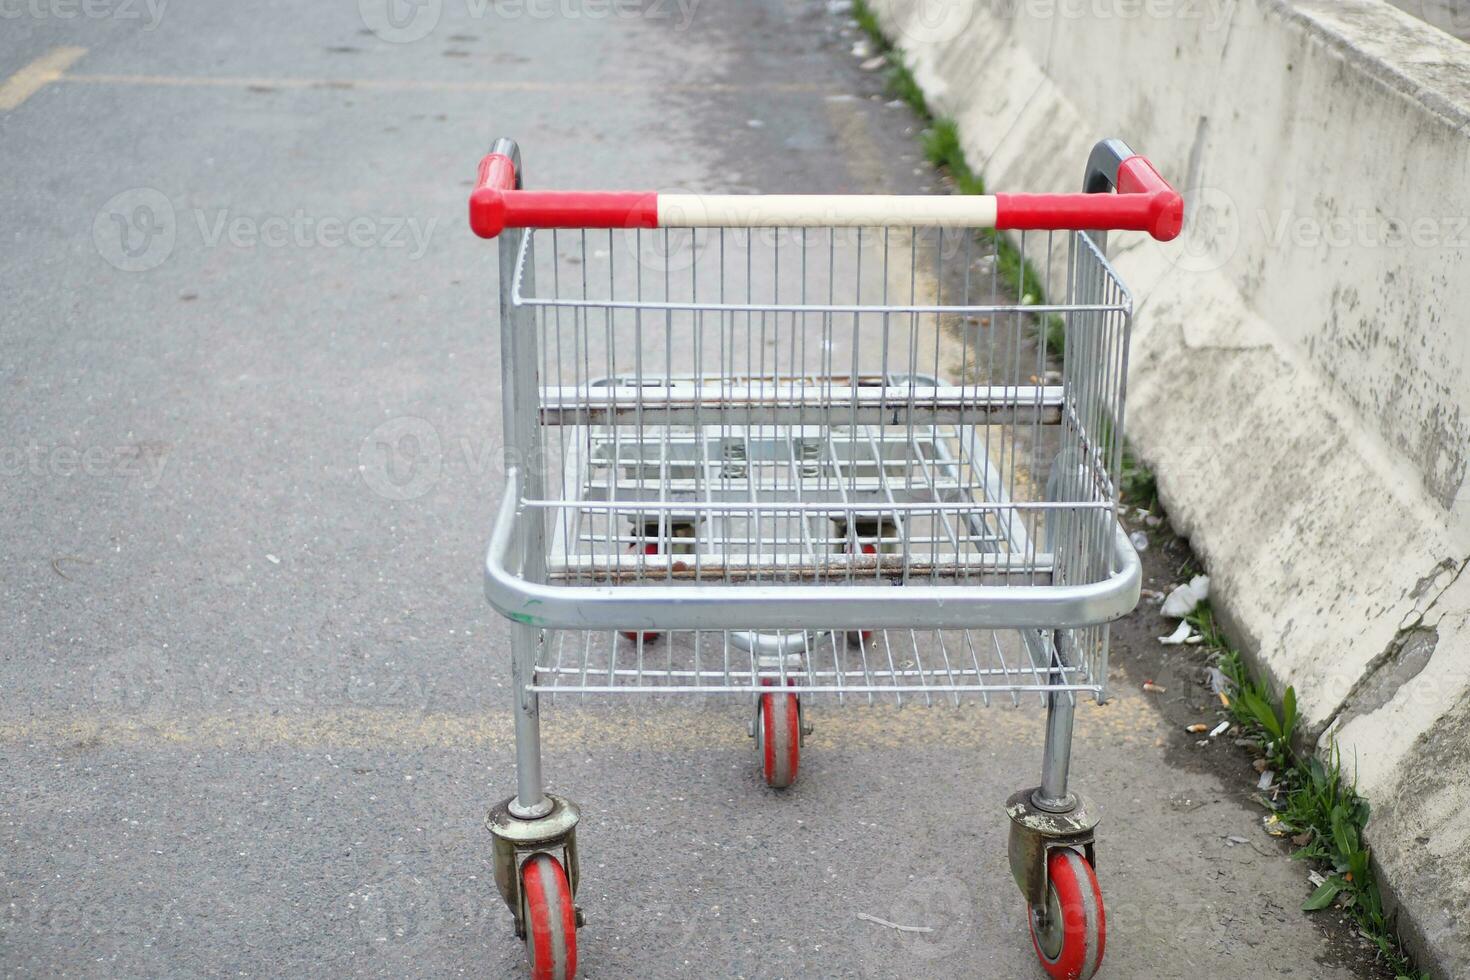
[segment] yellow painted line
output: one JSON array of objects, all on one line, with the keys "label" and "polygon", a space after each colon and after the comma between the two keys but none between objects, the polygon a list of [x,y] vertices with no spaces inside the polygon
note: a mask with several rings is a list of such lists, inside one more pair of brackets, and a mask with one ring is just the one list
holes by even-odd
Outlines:
[{"label": "yellow painted line", "polygon": [[835,90],[816,84],[779,82],[744,84],[710,83],[688,83],[680,84],[598,81],[576,82],[549,82],[522,80],[501,80],[343,79],[290,77],[133,75],[129,74],[67,74],[59,80],[76,84],[124,86],[271,89],[318,89],[487,93],[531,92],[579,94],[583,95],[675,92],[712,94],[754,92],[831,94]]},{"label": "yellow painted line", "polygon": [[[188,712],[80,713],[0,720],[0,744],[60,747],[83,751],[118,747],[275,748],[316,749],[348,748],[480,750],[503,749],[513,744],[513,720],[507,711],[462,714],[398,708],[360,708],[294,712],[192,713]],[[929,745],[970,748],[1042,744],[1044,712],[1032,700],[1015,710],[1007,699],[988,709],[975,705],[948,707],[839,706],[824,698],[811,709],[815,746],[873,750]],[[608,752],[730,750],[746,747],[745,711],[725,704],[706,711],[697,706],[622,703],[589,707],[543,707],[543,743],[547,751],[601,754]],[[1141,698],[1124,697],[1100,707],[1088,701],[1079,706],[1076,737],[1114,744],[1151,744],[1161,731],[1159,718]]]},{"label": "yellow painted line", "polygon": [[23,67],[0,84],[0,111],[14,110],[47,84],[62,78],[66,70],[87,52],[87,48],[64,46],[55,48]]}]

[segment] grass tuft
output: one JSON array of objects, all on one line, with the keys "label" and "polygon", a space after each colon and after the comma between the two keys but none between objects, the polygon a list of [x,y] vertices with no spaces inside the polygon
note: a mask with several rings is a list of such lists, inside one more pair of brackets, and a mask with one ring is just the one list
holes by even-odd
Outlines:
[{"label": "grass tuft", "polygon": [[957,124],[951,119],[940,119],[935,121],[922,133],[921,140],[927,159],[936,166],[945,170],[956,190],[964,194],[980,195],[985,193],[984,181],[973,173],[966,160],[960,143]]},{"label": "grass tuft", "polygon": [[[971,169],[964,155],[957,124],[953,119],[936,116],[929,106],[921,88],[904,62],[901,52],[892,46],[882,32],[875,15],[863,0],[856,0],[852,12],[855,21],[871,40],[875,50],[888,58],[886,88],[890,95],[905,102],[926,125],[920,139],[927,159],[947,176],[958,193],[980,195],[986,193],[983,179]],[[1041,278],[1033,265],[1004,233],[986,228],[978,233],[980,239],[995,248],[998,278],[1014,293],[1023,305],[1047,304]],[[1061,316],[1052,314],[1040,319],[1039,327],[1047,347],[1059,360],[1064,354],[1065,322]]]},{"label": "grass tuft", "polygon": [[[1315,864],[1324,876],[1322,884],[1302,903],[1308,913],[1336,906],[1355,915],[1361,935],[1371,943],[1400,980],[1428,980],[1428,974],[1417,972],[1395,933],[1371,866],[1371,854],[1362,837],[1371,812],[1368,801],[1358,794],[1355,781],[1345,771],[1336,745],[1322,756],[1296,749],[1299,721],[1295,689],[1288,687],[1278,705],[1267,687],[1253,679],[1240,653],[1230,645],[1206,600],[1186,619],[1203,639],[1202,647],[1223,678],[1222,702],[1245,736],[1258,745],[1266,767],[1276,774],[1278,790],[1274,799],[1261,801],[1272,808],[1278,831],[1292,837],[1295,858]],[[1123,499],[1131,506],[1155,511],[1159,500],[1154,476],[1125,446],[1122,477]]]},{"label": "grass tuft", "polygon": [[887,39],[883,34],[876,16],[864,0],[855,0],[851,11],[854,19],[861,30],[876,44],[880,46],[879,50],[886,49],[888,45]]},{"label": "grass tuft", "polygon": [[1224,698],[1231,716],[1249,736],[1260,743],[1268,766],[1276,773],[1280,791],[1271,802],[1281,829],[1292,836],[1295,858],[1315,864],[1325,876],[1322,883],[1303,904],[1303,911],[1312,912],[1335,906],[1354,914],[1361,935],[1376,947],[1381,957],[1400,980],[1428,980],[1428,974],[1417,971],[1396,934],[1384,906],[1363,833],[1370,815],[1369,802],[1358,794],[1355,780],[1345,772],[1335,744],[1325,756],[1299,752],[1294,745],[1299,718],[1294,688],[1288,687],[1278,707],[1266,686],[1254,680],[1239,653],[1231,647],[1219,629],[1208,603],[1203,603],[1187,619],[1202,636],[1212,658],[1232,689]]},{"label": "grass tuft", "polygon": [[1121,488],[1123,499],[1131,505],[1152,512],[1158,503],[1158,495],[1156,479],[1152,471],[1134,456],[1130,448],[1125,444],[1123,450],[1121,480]]},{"label": "grass tuft", "polygon": [[886,86],[889,94],[904,102],[927,122],[933,118],[922,90],[910,71],[901,59],[901,55],[894,49],[886,52],[890,62],[886,72]]}]

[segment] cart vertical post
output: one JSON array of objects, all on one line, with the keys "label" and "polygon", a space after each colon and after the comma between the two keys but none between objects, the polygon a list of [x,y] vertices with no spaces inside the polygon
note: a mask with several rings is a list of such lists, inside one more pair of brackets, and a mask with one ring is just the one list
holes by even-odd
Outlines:
[{"label": "cart vertical post", "polygon": [[1072,810],[1076,802],[1068,787],[1074,718],[1075,698],[1072,692],[1054,690],[1048,693],[1047,714],[1041,784],[1034,797],[1036,804],[1043,809],[1059,812]]},{"label": "cart vertical post", "polygon": [[[534,416],[523,409],[537,400],[534,309],[514,306],[512,296],[521,249],[530,232],[519,230],[504,235],[500,243],[501,306],[501,347],[505,453],[506,468],[517,477],[508,481],[504,492],[539,497],[538,487],[544,483],[540,471],[544,462],[536,448],[539,443]],[[517,621],[512,628],[512,674],[514,689],[517,780],[517,796],[509,809],[517,817],[532,818],[545,815],[552,807],[544,793],[540,747],[539,696],[531,687],[542,630],[534,625]],[[544,581],[543,525],[539,519],[522,522],[521,574],[531,581]]]},{"label": "cart vertical post", "polygon": [[[506,492],[538,498],[544,485],[544,460],[540,452],[539,419],[525,408],[539,400],[536,316],[534,308],[514,303],[517,284],[534,291],[530,230],[514,229],[501,236],[499,243],[499,277],[504,458],[508,476]],[[539,695],[531,687],[542,630],[535,625],[517,621],[512,628],[512,669],[515,703],[517,794],[509,809],[516,817],[535,818],[548,814],[553,806],[544,793],[540,747]],[[517,553],[523,556],[520,573],[530,581],[545,581],[544,523],[539,519],[522,522],[523,539]],[[513,162],[517,187],[521,181],[520,152],[512,140],[497,140],[491,152],[505,155]]]},{"label": "cart vertical post", "polygon": [[[575,804],[545,792],[541,770],[539,696],[534,687],[536,657],[544,638],[541,626],[518,616],[511,628],[517,793],[491,808],[485,820],[493,840],[493,867],[497,888],[514,917],[516,935],[525,941],[533,964],[551,962],[557,969],[536,974],[572,977],[576,974],[576,931],[584,920],[574,901],[580,875],[575,832],[580,813]],[[518,283],[534,291],[530,232],[518,229],[504,236],[499,243],[499,275],[505,483],[506,504],[514,511],[524,499],[544,496],[545,474],[538,413],[525,410],[539,402],[537,319],[535,309],[515,303]],[[517,527],[517,573],[529,581],[546,582],[545,529],[539,514]],[[520,187],[520,153],[513,140],[499,139],[481,165],[480,185],[510,189]]]}]

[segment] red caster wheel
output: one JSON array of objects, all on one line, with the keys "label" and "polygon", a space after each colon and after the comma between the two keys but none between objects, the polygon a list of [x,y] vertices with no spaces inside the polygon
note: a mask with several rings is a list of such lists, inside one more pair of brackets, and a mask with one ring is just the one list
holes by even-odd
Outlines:
[{"label": "red caster wheel", "polygon": [[757,731],[757,747],[760,754],[764,779],[768,786],[779,789],[788,788],[796,779],[799,771],[801,726],[798,694],[770,693],[760,695]]},{"label": "red caster wheel", "polygon": [[[856,645],[870,641],[872,636],[873,630],[860,630],[847,633],[847,639],[850,644]],[[867,555],[877,554],[877,546],[870,542],[860,544],[861,553]],[[850,553],[850,545],[845,544],[843,549],[844,553]]]},{"label": "red caster wheel", "polygon": [[1101,965],[1105,947],[1105,915],[1102,896],[1092,867],[1082,855],[1069,847],[1050,851],[1047,865],[1049,881],[1047,909],[1031,908],[1029,918],[1034,947],[1044,969],[1055,980],[1091,980]]},{"label": "red caster wheel", "polygon": [[[631,642],[637,643],[641,639],[645,644],[657,640],[660,634],[656,632],[623,631],[622,636]],[[658,543],[650,541],[642,545],[642,553],[646,555],[655,555],[659,553]],[[637,553],[639,546],[635,543],[630,546],[630,551]]]},{"label": "red caster wheel", "polygon": [[549,854],[536,854],[522,868],[522,891],[524,907],[525,943],[533,980],[573,980],[576,974],[576,915],[568,879],[560,863]]}]

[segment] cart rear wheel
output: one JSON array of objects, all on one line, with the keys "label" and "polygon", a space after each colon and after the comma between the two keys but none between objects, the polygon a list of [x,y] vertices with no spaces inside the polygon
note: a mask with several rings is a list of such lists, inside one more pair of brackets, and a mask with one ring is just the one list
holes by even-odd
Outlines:
[{"label": "cart rear wheel", "polygon": [[527,953],[533,980],[573,980],[576,974],[576,914],[567,877],[560,863],[549,854],[537,854],[523,866],[522,873]]},{"label": "cart rear wheel", "polygon": [[[660,634],[656,632],[623,631],[622,636],[631,642],[637,643],[640,639],[645,643],[653,642],[659,638]],[[642,553],[646,555],[655,555],[659,553],[658,543],[650,541],[644,544],[641,549]],[[635,543],[628,549],[636,554],[641,548]]]},{"label": "cart rear wheel", "polygon": [[1047,865],[1049,881],[1047,909],[1031,908],[1029,918],[1034,947],[1044,970],[1056,980],[1088,980],[1095,975],[1102,961],[1105,947],[1105,915],[1102,897],[1093,868],[1081,854],[1069,847],[1050,852]]},{"label": "cart rear wheel", "polygon": [[761,694],[757,743],[760,754],[765,782],[773,788],[787,788],[797,779],[800,757],[800,716],[798,695],[786,693]]}]

